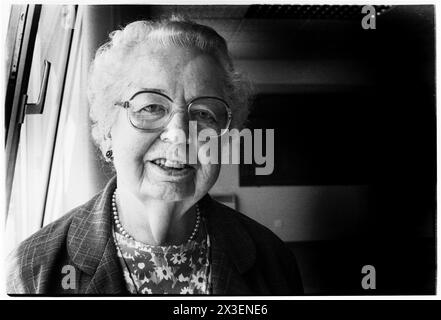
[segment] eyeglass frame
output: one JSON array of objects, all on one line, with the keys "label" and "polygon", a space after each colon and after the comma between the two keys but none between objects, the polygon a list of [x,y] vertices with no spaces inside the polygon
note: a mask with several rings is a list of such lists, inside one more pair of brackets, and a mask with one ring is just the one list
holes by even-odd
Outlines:
[{"label": "eyeglass frame", "polygon": [[[127,117],[128,122],[137,130],[150,133],[162,131],[168,125],[175,114],[177,113],[186,112],[183,110],[173,110],[169,113],[168,118],[163,125],[157,128],[153,129],[144,129],[136,127],[131,120],[129,115],[130,101],[139,94],[144,93],[153,93],[162,96],[168,100],[172,103],[175,103],[171,98],[164,94],[160,92],[152,90],[143,90],[135,93],[127,100],[126,100],[121,103],[115,103],[115,105],[123,107],[126,111]],[[213,99],[223,102],[227,110],[228,120],[226,128],[222,129],[222,133],[216,136],[221,137],[229,128],[231,124],[232,120],[232,113],[231,109],[228,104],[224,99],[214,96],[199,96],[191,100],[185,105],[187,109],[187,114],[189,114],[190,108],[193,103],[198,100],[203,99]]]}]

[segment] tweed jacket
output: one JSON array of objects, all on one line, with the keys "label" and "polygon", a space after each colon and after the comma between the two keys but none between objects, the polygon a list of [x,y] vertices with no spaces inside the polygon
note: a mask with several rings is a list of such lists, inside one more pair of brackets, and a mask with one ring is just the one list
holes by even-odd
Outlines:
[{"label": "tweed jacket", "polygon": [[[86,203],[74,209],[56,221],[46,226],[24,241],[19,246],[10,256],[7,286],[8,294],[39,294],[56,295],[73,294],[124,295],[128,294],[112,236],[111,198],[116,186],[116,177],[110,180],[105,189]],[[199,203],[207,222],[207,226],[211,241],[211,263],[212,293],[216,295],[297,295],[303,293],[299,270],[294,256],[279,238],[266,228],[242,214],[215,201],[207,195]]]}]

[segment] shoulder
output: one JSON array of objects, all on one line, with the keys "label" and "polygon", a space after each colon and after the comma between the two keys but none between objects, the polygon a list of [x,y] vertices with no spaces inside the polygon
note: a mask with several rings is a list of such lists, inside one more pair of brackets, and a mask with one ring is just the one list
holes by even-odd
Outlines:
[{"label": "shoulder", "polygon": [[[91,211],[96,201],[96,198],[100,195],[97,195],[85,203],[71,210],[55,221],[47,225],[33,234],[21,243],[19,245],[13,252],[20,257],[28,258],[31,254],[35,262],[53,253],[54,244],[64,242],[73,219],[77,216],[81,218],[87,216]],[[39,253],[36,256],[35,252]]]},{"label": "shoulder", "polygon": [[74,218],[87,216],[90,212],[99,195],[96,195],[86,203],[71,210],[55,221],[42,228],[20,243],[17,248],[10,253],[7,258],[7,272],[8,278],[7,287],[8,293],[36,293],[44,280],[44,274],[48,274],[54,265],[65,252],[68,232]]},{"label": "shoulder", "polygon": [[253,242],[258,248],[271,250],[278,249],[283,251],[288,249],[283,242],[283,241],[268,228],[253,219],[242,213],[218,202],[213,199],[214,206],[218,207],[214,212],[214,214],[219,216],[215,218],[221,219],[225,221],[229,221],[244,229]]},{"label": "shoulder", "polygon": [[255,292],[269,292],[272,294],[303,294],[303,288],[297,261],[293,253],[278,236],[266,227],[256,221],[245,215],[213,200],[213,208],[211,216],[220,226],[216,232],[222,233],[224,238],[228,238],[228,246],[231,251],[235,252],[234,256],[239,259],[252,256],[251,252],[254,252],[254,261],[253,266],[248,273],[249,277],[249,283],[255,286]]}]

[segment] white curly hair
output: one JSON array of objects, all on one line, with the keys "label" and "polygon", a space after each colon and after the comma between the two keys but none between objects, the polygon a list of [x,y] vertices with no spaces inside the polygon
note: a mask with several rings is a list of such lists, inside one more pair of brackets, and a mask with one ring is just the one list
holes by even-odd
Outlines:
[{"label": "white curly hair", "polygon": [[89,71],[88,94],[90,109],[90,116],[92,123],[92,137],[104,156],[108,150],[111,142],[110,131],[118,109],[115,104],[121,100],[125,91],[128,87],[128,71],[133,64],[137,49],[144,45],[160,45],[164,46],[171,45],[187,48],[196,48],[202,52],[211,55],[220,63],[226,74],[225,84],[228,97],[232,109],[233,117],[231,128],[242,128],[248,116],[250,100],[252,89],[251,83],[240,73],[235,70],[225,39],[213,29],[179,16],[173,16],[157,20],[143,20],[130,23],[124,29],[113,31],[109,36],[110,40],[98,49]]}]

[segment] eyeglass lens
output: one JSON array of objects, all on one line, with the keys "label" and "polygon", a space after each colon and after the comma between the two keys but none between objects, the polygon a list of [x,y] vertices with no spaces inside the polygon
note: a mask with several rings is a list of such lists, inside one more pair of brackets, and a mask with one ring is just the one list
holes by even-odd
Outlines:
[{"label": "eyeglass lens", "polygon": [[[159,94],[150,92],[145,92],[135,95],[129,102],[129,115],[131,123],[136,127],[140,129],[152,130],[160,128],[168,121],[172,111],[172,102],[165,97]],[[198,129],[212,129],[219,133],[228,127],[229,121],[228,106],[220,99],[203,97],[194,100],[190,105],[188,109],[189,121],[197,121]]]}]

